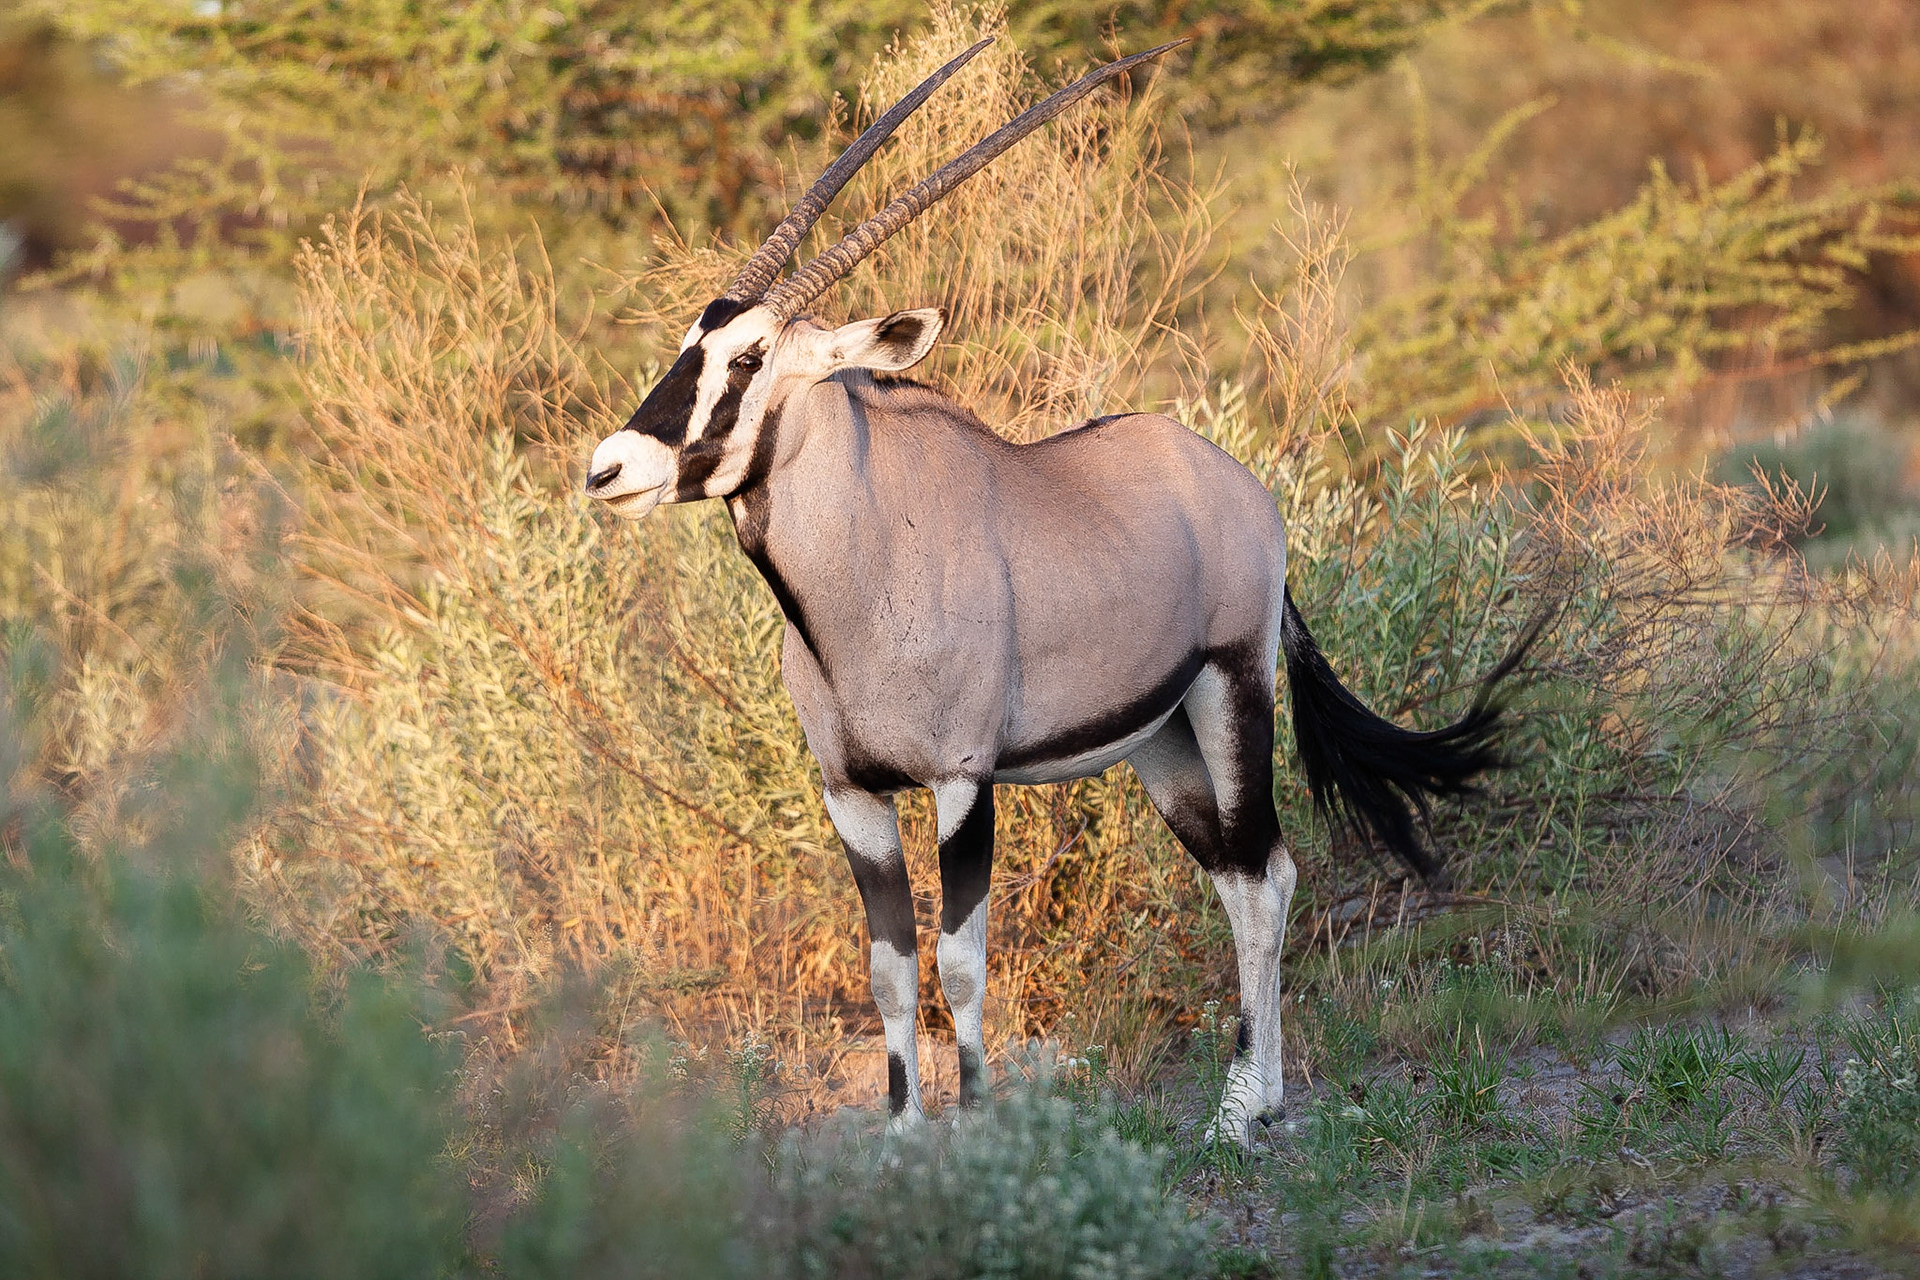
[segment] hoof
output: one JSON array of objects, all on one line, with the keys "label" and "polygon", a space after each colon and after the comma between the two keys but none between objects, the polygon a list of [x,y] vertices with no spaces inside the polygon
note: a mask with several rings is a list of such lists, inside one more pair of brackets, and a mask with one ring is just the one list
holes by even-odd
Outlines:
[{"label": "hoof", "polygon": [[1255,1120],[1264,1128],[1269,1128],[1285,1121],[1287,1113],[1284,1106],[1277,1106],[1264,1109],[1255,1116]]}]

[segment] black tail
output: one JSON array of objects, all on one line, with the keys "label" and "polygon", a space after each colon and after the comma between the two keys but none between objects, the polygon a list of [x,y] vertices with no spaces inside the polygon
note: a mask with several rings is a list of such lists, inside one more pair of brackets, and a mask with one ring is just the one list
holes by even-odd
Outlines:
[{"label": "black tail", "polygon": [[1442,870],[1415,836],[1413,810],[1426,820],[1432,798],[1460,796],[1478,791],[1471,781],[1477,774],[1507,765],[1495,748],[1502,728],[1501,708],[1491,699],[1495,684],[1515,668],[1547,620],[1538,619],[1509,654],[1484,681],[1468,713],[1452,725],[1425,733],[1405,729],[1376,715],[1341,684],[1312,637],[1287,591],[1284,597],[1281,637],[1292,701],[1297,750],[1316,806],[1332,827],[1360,835],[1369,831],[1422,879],[1433,881]]}]

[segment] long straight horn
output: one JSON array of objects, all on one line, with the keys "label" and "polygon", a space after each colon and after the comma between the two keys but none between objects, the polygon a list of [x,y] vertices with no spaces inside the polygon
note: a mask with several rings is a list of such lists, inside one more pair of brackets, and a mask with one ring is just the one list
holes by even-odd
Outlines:
[{"label": "long straight horn", "polygon": [[1025,111],[920,182],[766,294],[763,303],[789,319],[843,276],[875,249],[969,177],[1027,136],[1090,94],[1097,86],[1189,41],[1183,39],[1104,65]]},{"label": "long straight horn", "polygon": [[954,73],[994,41],[987,36],[936,71],[867,128],[815,182],[750,259],[723,296],[747,303],[760,298],[808,231],[848,181],[865,165],[896,128]]}]

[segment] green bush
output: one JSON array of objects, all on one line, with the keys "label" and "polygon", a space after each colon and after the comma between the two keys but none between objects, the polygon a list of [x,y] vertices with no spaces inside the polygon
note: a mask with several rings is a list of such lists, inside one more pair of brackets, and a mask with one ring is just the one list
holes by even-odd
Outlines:
[{"label": "green bush", "polygon": [[1920,506],[1904,482],[1909,449],[1895,434],[1860,419],[1840,419],[1815,426],[1789,441],[1764,440],[1727,452],[1718,468],[1729,483],[1764,484],[1782,492],[1790,486],[1817,500],[1809,530],[1794,541],[1809,563],[1818,567],[1838,565],[1854,554],[1870,557],[1880,545],[1897,555],[1911,552],[1913,541],[1920,533]]},{"label": "green bush", "polygon": [[1018,1280],[1096,1276],[1128,1280],[1194,1275],[1202,1268],[1208,1233],[1163,1186],[1157,1157],[1113,1134],[1103,1117],[1081,1114],[1068,1099],[1033,1093],[1006,1100],[985,1115],[924,1127],[888,1142],[849,1136],[791,1140],[781,1147],[764,1215],[767,1275],[782,1277],[913,1277],[919,1280],[970,1277]]},{"label": "green bush", "polygon": [[62,834],[48,831],[28,874],[6,873],[0,921],[0,1273],[22,1276],[217,1277],[225,1276],[428,1277],[447,1273],[458,1256],[457,1184],[442,1156],[449,1130],[447,1062],[422,1034],[407,1000],[372,978],[351,984],[333,1018],[316,1017],[310,968],[297,953],[240,927],[190,876],[148,876],[123,863],[83,863],[61,852]]},{"label": "green bush", "polygon": [[1920,1031],[1916,1030],[1913,1012],[1890,1008],[1850,1025],[1847,1037],[1854,1055],[1842,1068],[1838,1114],[1840,1159],[1853,1174],[1857,1191],[1907,1192],[1920,1183]]},{"label": "green bush", "polygon": [[536,1196],[507,1223],[495,1261],[504,1280],[570,1280],[745,1276],[752,1274],[743,1207],[752,1169],[728,1138],[719,1115],[676,1108],[670,1100],[645,1089],[624,1107],[608,1096],[570,1110],[542,1168]]}]

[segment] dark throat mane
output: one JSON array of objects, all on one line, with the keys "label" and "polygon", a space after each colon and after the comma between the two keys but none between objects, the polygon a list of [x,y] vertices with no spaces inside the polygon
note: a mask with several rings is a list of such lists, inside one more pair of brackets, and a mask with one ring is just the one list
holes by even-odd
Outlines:
[{"label": "dark throat mane", "polygon": [[868,370],[847,370],[837,376],[845,387],[849,397],[870,413],[877,411],[883,414],[908,413],[932,413],[948,418],[956,428],[980,431],[991,436],[996,434],[979,417],[934,386],[903,375],[880,373]]}]

